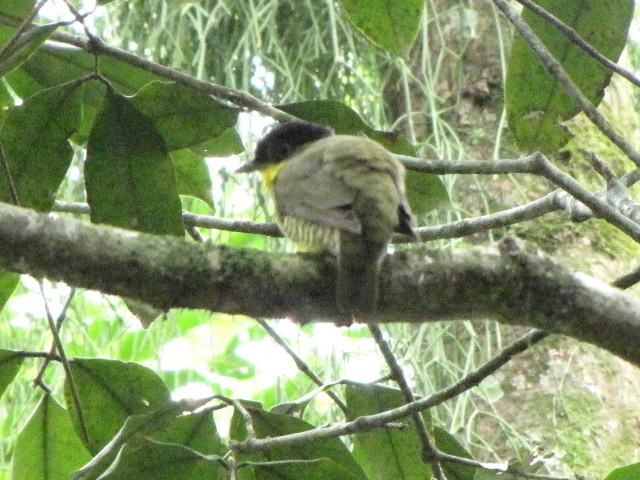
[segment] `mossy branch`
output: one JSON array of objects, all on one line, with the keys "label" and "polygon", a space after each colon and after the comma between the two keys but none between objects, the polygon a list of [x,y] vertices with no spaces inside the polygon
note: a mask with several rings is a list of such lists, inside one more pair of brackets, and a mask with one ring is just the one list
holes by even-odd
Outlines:
[{"label": "mossy branch", "polygon": [[[304,254],[278,254],[206,244],[196,244],[184,239],[155,236],[90,224],[69,218],[54,218],[29,210],[3,204],[0,208],[0,264],[11,270],[65,282],[71,285],[134,298],[164,309],[175,307],[203,308],[211,311],[262,317],[288,317],[301,321],[332,321],[337,315],[334,302],[334,266],[331,258]],[[421,322],[481,318],[494,318],[505,323],[533,326],[593,343],[640,366],[640,302],[635,297],[582,274],[571,272],[547,258],[534,253],[528,254],[505,242],[501,249],[477,249],[433,256],[415,252],[402,252],[388,256],[383,267],[380,306],[375,322]]]}]

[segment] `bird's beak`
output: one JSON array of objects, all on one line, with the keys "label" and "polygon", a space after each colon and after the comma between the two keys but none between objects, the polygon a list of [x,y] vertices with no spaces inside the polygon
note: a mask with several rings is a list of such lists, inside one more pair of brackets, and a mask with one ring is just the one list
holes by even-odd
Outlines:
[{"label": "bird's beak", "polygon": [[243,165],[237,169],[236,169],[234,173],[248,173],[257,170],[257,165],[255,161],[252,161],[248,163]]},{"label": "bird's beak", "polygon": [[254,161],[253,160],[248,163],[246,163],[239,168],[237,168],[235,172],[232,173],[244,173],[255,172],[258,168],[258,164]]}]

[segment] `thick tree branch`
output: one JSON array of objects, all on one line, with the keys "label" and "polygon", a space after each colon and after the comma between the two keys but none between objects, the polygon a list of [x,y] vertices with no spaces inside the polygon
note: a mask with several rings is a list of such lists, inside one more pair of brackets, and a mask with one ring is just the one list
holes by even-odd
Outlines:
[{"label": "thick tree branch", "polygon": [[[184,307],[260,317],[290,317],[303,321],[332,321],[336,316],[334,293],[334,268],[332,259],[309,254],[287,255],[204,244],[92,225],[69,218],[53,219],[44,214],[4,204],[0,206],[0,264],[9,269],[108,293],[136,298],[159,308]],[[501,255],[494,250],[463,251],[434,259],[421,253],[401,252],[387,258],[383,267],[380,307],[375,322],[422,322],[468,318],[495,318],[506,323],[534,326],[555,333],[565,334],[598,345],[640,366],[640,300],[589,277],[571,272],[541,256],[524,254],[517,249],[505,248]]]}]

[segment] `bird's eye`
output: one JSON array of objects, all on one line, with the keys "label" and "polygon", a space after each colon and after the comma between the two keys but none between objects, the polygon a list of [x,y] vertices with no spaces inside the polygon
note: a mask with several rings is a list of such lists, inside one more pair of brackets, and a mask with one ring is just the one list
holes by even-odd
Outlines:
[{"label": "bird's eye", "polygon": [[293,148],[292,148],[291,144],[287,143],[282,143],[280,146],[280,152],[279,152],[282,158],[284,158],[288,156],[292,153]]}]

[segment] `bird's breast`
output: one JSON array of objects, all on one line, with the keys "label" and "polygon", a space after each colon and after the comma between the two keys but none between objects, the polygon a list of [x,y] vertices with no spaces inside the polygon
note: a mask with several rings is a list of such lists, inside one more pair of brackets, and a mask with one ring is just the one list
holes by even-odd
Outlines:
[{"label": "bird's breast", "polygon": [[327,251],[337,256],[339,248],[339,238],[340,232],[336,229],[324,226],[318,225],[302,219],[290,216],[279,217],[279,225],[286,237],[293,241],[299,248],[308,251]]}]

